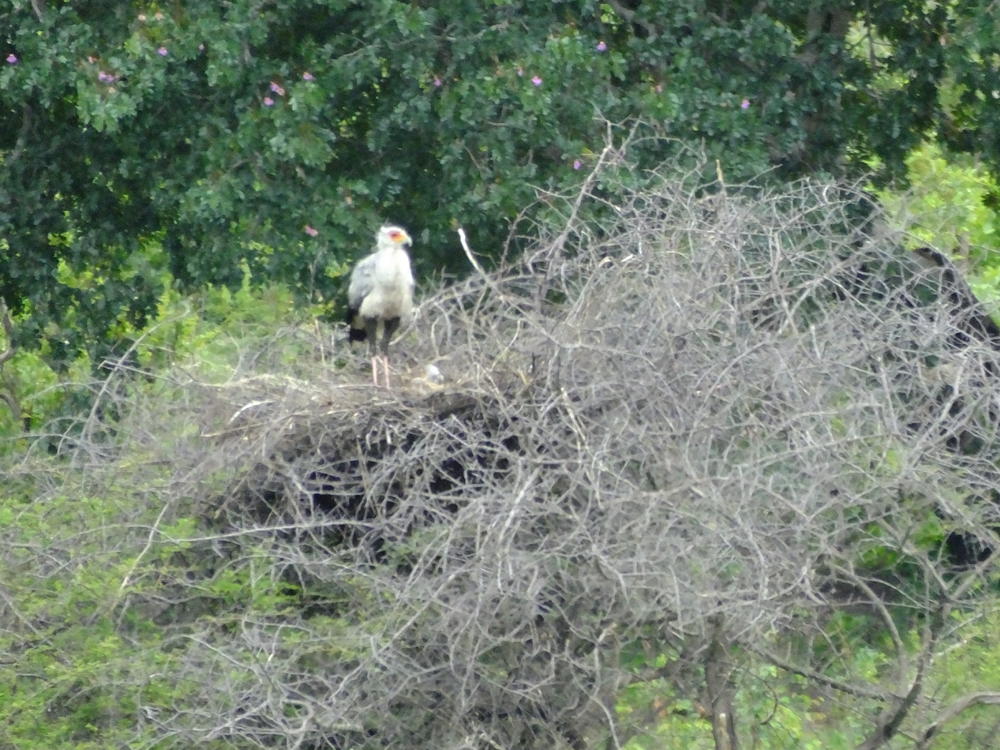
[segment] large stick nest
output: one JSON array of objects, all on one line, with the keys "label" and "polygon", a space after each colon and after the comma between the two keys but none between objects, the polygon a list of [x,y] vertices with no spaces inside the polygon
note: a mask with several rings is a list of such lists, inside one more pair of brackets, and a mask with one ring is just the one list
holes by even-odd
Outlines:
[{"label": "large stick nest", "polygon": [[[779,195],[715,187],[708,191],[656,177],[641,191],[620,186],[605,173],[570,198],[550,196],[548,220],[531,228],[532,248],[516,266],[473,277],[424,299],[412,325],[392,347],[399,387],[391,392],[368,385],[365,367],[325,368],[308,379],[253,371],[200,401],[204,456],[182,480],[209,532],[205,546],[224,568],[245,568],[299,596],[295,608],[217,627],[203,624],[180,672],[193,686],[190,701],[164,722],[176,736],[294,747],[581,747],[620,731],[613,700],[646,649],[698,652],[712,623],[723,619],[733,640],[765,639],[805,612],[822,610],[851,589],[834,571],[882,545],[913,549],[911,529],[929,517],[973,543],[992,544],[993,503],[980,501],[995,487],[997,357],[982,315],[950,268],[917,266],[875,220],[856,219],[865,198],[852,189],[805,183]],[[895,570],[856,572],[872,585],[899,586]],[[446,378],[440,386],[408,375],[435,362]],[[942,537],[923,542],[926,559],[939,555]],[[681,666],[644,676],[683,679]]]}]

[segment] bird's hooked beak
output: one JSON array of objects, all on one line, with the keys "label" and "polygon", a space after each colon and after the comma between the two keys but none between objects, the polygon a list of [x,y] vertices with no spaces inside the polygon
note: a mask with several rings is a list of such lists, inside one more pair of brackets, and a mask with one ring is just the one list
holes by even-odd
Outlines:
[{"label": "bird's hooked beak", "polygon": [[389,232],[389,237],[396,245],[402,245],[404,249],[409,250],[412,245],[412,239],[406,232],[400,229],[395,229]]}]

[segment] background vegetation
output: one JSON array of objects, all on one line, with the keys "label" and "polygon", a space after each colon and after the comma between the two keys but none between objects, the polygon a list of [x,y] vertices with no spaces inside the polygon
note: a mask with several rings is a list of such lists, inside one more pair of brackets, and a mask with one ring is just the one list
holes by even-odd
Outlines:
[{"label": "background vegetation", "polygon": [[339,264],[368,246],[374,228],[387,218],[407,225],[418,239],[417,265],[423,277],[442,267],[464,268],[453,230],[461,224],[482,251],[497,253],[514,217],[534,200],[535,191],[577,185],[605,140],[605,121],[645,120],[658,136],[632,148],[639,165],[655,166],[692,141],[722,163],[729,180],[740,181],[769,171],[776,181],[802,176],[858,176],[878,158],[880,183],[904,177],[906,156],[929,135],[950,149],[977,155],[997,175],[1000,24],[991,2],[784,2],[773,7],[752,2],[517,2],[513,0],[423,2],[327,0],[141,3],[4,0],[0,10],[0,227],[4,257],[0,294],[16,313],[32,312],[19,328],[22,345],[45,346],[49,361],[63,368],[83,348],[96,360],[147,320],[168,280],[184,292],[209,284],[239,285],[244,262],[255,279],[285,282],[299,298],[329,305],[336,295]]},{"label": "background vegetation", "polygon": [[[765,278],[753,259],[771,236],[817,278],[855,293],[828,263],[877,244],[887,278],[900,279],[903,250],[931,244],[953,258],[989,311],[998,299],[997,176],[1000,172],[1000,21],[991,2],[646,2],[184,2],[171,5],[9,0],[0,4],[0,295],[11,309],[0,355],[3,494],[0,498],[0,745],[15,747],[615,747],[987,747],[997,732],[996,578],[994,374],[989,341],[950,361],[962,320],[936,310],[941,279],[916,272],[921,346],[893,308],[867,307],[864,344],[887,354],[884,414],[915,429],[858,441],[847,406],[874,386],[801,359],[839,315],[808,305],[776,324],[767,306],[796,287],[742,286],[732,307],[754,325],[729,339],[709,309],[660,310],[672,336],[699,330],[703,378],[740,352],[791,352],[786,375],[827,401],[781,401],[763,369],[711,429],[746,429],[745,441],[684,453],[661,423],[635,416],[678,385],[661,366],[617,387],[631,396],[627,428],[650,433],[651,474],[607,418],[605,341],[564,360],[579,344],[561,327],[595,301],[573,283],[655,247],[698,260],[723,230],[743,240],[745,281]],[[448,397],[417,381],[395,407],[352,389],[356,373],[334,327],[344,273],[385,219],[403,223],[418,240],[413,254],[426,302],[404,344],[403,369],[436,360],[449,376]],[[611,502],[570,471],[612,472],[626,486],[616,530],[640,523],[635,498],[679,486],[692,461],[722,457],[747,474],[737,493],[715,469],[696,476],[715,501],[675,505],[612,564],[606,518],[581,511],[580,502]],[[377,523],[350,507],[332,522],[318,497],[331,494],[333,452],[315,436],[352,428],[368,470],[364,508],[407,488],[411,527],[389,512]],[[553,469],[549,459],[503,443],[491,496],[481,474],[454,476],[456,459],[433,452],[494,440],[498,426],[480,414],[515,416],[545,435],[562,463],[547,485],[515,482]],[[641,564],[729,593],[703,610],[659,593],[640,607],[587,566],[632,572]],[[807,447],[788,442],[811,413],[845,451],[827,477],[864,465],[862,486],[833,499],[803,480]],[[431,296],[437,277],[471,272],[454,229],[463,226],[486,265],[525,256],[529,264]],[[452,436],[392,458],[382,441],[411,431],[425,418]],[[795,532],[798,555],[758,568],[742,545]],[[754,611],[760,578],[794,570],[813,575],[811,590],[788,574],[785,598]],[[705,566],[684,571],[665,559],[658,540],[690,539],[695,527],[702,544],[672,550]],[[728,283],[666,258],[656,271],[720,290]],[[795,226],[793,204],[827,212],[795,235],[759,218],[764,212]],[[607,309],[617,314],[651,313],[641,280]],[[818,526],[768,512],[775,497],[790,506],[816,501]],[[443,548],[460,562],[456,590],[432,589]],[[787,187],[799,178],[865,185],[866,195]],[[449,477],[421,494],[392,461]],[[759,223],[725,223],[717,195],[745,208]],[[516,498],[534,497],[546,513],[504,516]],[[382,687],[381,704],[350,686],[353,674]],[[494,539],[493,557],[467,558],[471,538]],[[397,535],[377,556],[348,540],[384,538]],[[669,411],[657,412],[684,435],[701,428]],[[642,200],[679,219],[680,230],[641,210]],[[911,387],[917,361],[937,386]],[[545,547],[557,534],[575,540],[569,553]],[[535,319],[524,289],[552,306]],[[505,579],[513,560],[536,581]],[[555,622],[537,613],[556,602],[567,608]],[[569,602],[610,601],[603,615]],[[653,359],[656,337],[635,344]],[[634,391],[645,377],[663,388]]]}]

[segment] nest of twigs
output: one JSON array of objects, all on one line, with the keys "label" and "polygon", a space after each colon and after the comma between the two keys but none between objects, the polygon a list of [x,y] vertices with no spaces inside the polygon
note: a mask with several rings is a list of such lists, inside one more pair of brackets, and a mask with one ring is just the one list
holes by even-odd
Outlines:
[{"label": "nest of twigs", "polygon": [[[903,566],[857,566],[872,549],[895,545],[912,570],[948,565],[944,534],[961,534],[980,550],[994,543],[997,355],[979,309],[944,266],[925,269],[910,261],[895,238],[856,218],[864,197],[852,189],[805,183],[778,195],[657,178],[641,191],[619,186],[607,173],[593,177],[573,197],[548,199],[553,215],[530,230],[531,248],[515,266],[484,272],[423,299],[413,322],[392,346],[397,388],[372,388],[365,368],[318,336],[312,375],[250,372],[224,386],[201,387],[197,460],[172,484],[173,502],[195,507],[206,528],[204,548],[222,568],[245,569],[298,593],[294,608],[192,625],[200,634],[182,658],[177,678],[191,681],[189,700],[158,720],[176,737],[295,747],[584,748],[604,737],[623,741],[643,723],[622,724],[613,700],[629,681],[663,679],[679,691],[696,684],[709,643],[762,643],[785,628],[820,629],[831,608],[846,598],[878,606],[857,592],[902,597]],[[913,528],[930,516],[939,520],[943,533],[914,545]],[[423,375],[426,364],[438,366],[445,380],[433,383]]]}]

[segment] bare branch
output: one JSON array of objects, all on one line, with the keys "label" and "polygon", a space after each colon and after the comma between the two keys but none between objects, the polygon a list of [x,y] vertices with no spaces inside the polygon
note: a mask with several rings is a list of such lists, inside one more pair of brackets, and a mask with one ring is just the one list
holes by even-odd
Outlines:
[{"label": "bare branch", "polygon": [[830,687],[845,694],[863,698],[874,699],[878,701],[886,701],[892,697],[890,693],[880,690],[868,688],[832,678],[824,674],[798,666],[784,659],[772,651],[761,650],[757,652],[771,663],[783,670],[803,677],[813,682]]},{"label": "bare branch", "polygon": [[914,750],[925,750],[930,747],[942,726],[954,719],[971,706],[976,705],[1000,705],[1000,693],[994,692],[980,692],[967,695],[958,700],[945,710],[924,732]]}]

